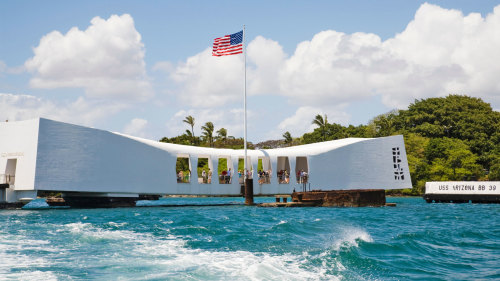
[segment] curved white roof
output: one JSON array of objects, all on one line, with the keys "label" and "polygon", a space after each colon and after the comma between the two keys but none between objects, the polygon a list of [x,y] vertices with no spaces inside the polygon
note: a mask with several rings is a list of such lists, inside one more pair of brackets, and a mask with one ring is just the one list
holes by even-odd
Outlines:
[{"label": "curved white roof", "polygon": [[[369,140],[372,138],[345,138],[347,139],[342,139],[323,142],[296,146],[281,148],[269,149],[247,150],[247,155],[253,157],[275,156],[279,156],[283,155],[292,156],[318,155],[341,147]],[[143,143],[178,155],[181,154],[206,155],[215,156],[225,156],[229,155],[234,156],[244,156],[244,149],[233,149],[211,148],[194,146],[165,143],[146,139],[115,132],[114,133]]]}]

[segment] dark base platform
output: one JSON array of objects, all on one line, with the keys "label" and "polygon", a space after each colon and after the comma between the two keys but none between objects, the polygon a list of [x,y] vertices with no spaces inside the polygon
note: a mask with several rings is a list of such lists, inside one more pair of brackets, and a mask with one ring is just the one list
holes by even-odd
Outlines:
[{"label": "dark base platform", "polygon": [[158,200],[160,197],[160,195],[155,195],[141,194],[137,197],[110,197],[102,196],[68,195],[64,195],[61,197],[49,197],[45,200],[49,206],[68,206],[74,208],[107,208],[130,207],[135,207],[138,200]]},{"label": "dark base platform", "polygon": [[330,207],[354,207],[377,206],[385,206],[386,201],[385,194],[385,190],[381,189],[359,189],[355,190],[344,190],[322,191],[298,192],[292,193],[292,202],[301,202],[305,203],[309,202],[313,202],[317,204],[317,206]]},{"label": "dark base platform", "polygon": [[3,202],[4,203],[0,203],[0,209],[20,209],[27,203],[21,202],[9,203]]},{"label": "dark base platform", "polygon": [[382,206],[386,206],[385,190],[381,189],[360,189],[356,190],[339,190],[327,191],[315,190],[307,192],[295,192],[291,194],[292,202],[279,202],[279,197],[284,197],[281,195],[277,196],[277,203],[269,203],[261,204],[262,207],[361,207],[372,206],[377,207]]},{"label": "dark base platform", "polygon": [[428,203],[470,203],[468,202],[475,203],[500,203],[500,195],[477,195],[455,194],[424,194],[423,196],[424,200]]},{"label": "dark base platform", "polygon": [[74,208],[105,208],[128,207],[133,207],[136,205],[136,201],[141,200],[137,197],[103,197],[81,196],[66,196],[62,198],[60,197],[50,197],[46,199],[46,203],[50,206],[55,207],[68,206]]}]

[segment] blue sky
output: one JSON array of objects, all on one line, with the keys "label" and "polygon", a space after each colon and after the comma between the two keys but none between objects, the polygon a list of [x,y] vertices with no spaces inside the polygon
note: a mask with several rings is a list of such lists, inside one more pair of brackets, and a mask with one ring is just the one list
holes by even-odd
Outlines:
[{"label": "blue sky", "polygon": [[451,92],[481,97],[496,109],[500,108],[500,85],[497,78],[500,68],[490,63],[499,59],[500,9],[497,1],[321,1],[90,1],[0,1],[0,120],[19,120],[43,117],[155,139],[181,134],[187,127],[181,120],[191,114],[196,120],[195,134],[200,134],[200,127],[207,121],[213,121],[216,128],[226,127],[230,135],[242,136],[242,56],[218,58],[209,57],[213,38],[241,30],[241,25],[246,24],[248,48],[248,74],[249,140],[256,142],[279,137],[287,130],[297,137],[310,130],[312,117],[318,113],[327,114],[330,122],[345,124],[366,124],[371,118],[396,108],[404,108],[416,99],[443,96]]}]

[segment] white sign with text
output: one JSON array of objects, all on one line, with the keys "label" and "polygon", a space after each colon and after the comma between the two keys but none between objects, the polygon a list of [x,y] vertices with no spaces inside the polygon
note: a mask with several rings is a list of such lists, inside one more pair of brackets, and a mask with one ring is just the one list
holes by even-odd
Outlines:
[{"label": "white sign with text", "polygon": [[452,181],[448,182],[427,182],[425,194],[463,194],[486,195],[495,195],[500,194],[500,181],[465,181],[459,182]]}]

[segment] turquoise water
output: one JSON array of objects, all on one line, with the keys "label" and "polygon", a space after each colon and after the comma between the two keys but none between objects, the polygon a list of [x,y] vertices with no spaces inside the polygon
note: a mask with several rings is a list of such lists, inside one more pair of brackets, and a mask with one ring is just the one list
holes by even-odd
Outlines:
[{"label": "turquoise water", "polygon": [[[0,279],[47,280],[301,280],[500,280],[500,204],[428,204],[419,198],[388,198],[388,202],[396,202],[398,207],[364,208],[263,208],[238,205],[201,207],[159,207],[147,208],[7,210],[0,211]],[[171,198],[160,200],[165,204],[202,204],[243,203],[243,198]],[[255,198],[259,202],[272,202],[274,198]],[[139,202],[145,206],[156,202]],[[32,202],[33,207],[41,202]]]}]

